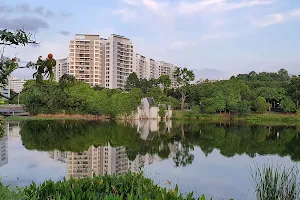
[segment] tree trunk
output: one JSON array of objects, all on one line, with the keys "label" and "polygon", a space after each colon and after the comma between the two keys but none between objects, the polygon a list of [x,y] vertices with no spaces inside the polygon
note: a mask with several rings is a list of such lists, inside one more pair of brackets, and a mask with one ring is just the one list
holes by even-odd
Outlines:
[{"label": "tree trunk", "polygon": [[185,125],[181,124],[181,139],[184,140],[185,139],[185,135],[184,126]]},{"label": "tree trunk", "polygon": [[181,111],[184,111],[185,103],[186,96],[185,93],[182,93],[181,104]]},{"label": "tree trunk", "polygon": [[297,99],[297,109],[299,106],[299,99]]}]

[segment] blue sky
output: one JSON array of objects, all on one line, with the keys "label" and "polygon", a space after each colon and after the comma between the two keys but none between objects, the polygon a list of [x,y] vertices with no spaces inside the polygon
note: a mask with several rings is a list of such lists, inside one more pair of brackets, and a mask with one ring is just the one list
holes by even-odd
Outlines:
[{"label": "blue sky", "polygon": [[17,55],[24,61],[36,60],[39,55],[46,56],[50,51],[57,59],[68,56],[68,42],[78,33],[100,34],[103,38],[112,33],[123,35],[130,38],[136,46],[138,52],[154,59],[161,60],[192,69],[196,69],[204,73],[211,73],[226,77],[239,73],[246,73],[252,70],[259,71],[276,71],[281,68],[285,68],[294,74],[300,73],[300,44],[300,0],[294,0],[104,0],[88,0],[84,1],[76,0],[54,0],[50,1],[30,0],[25,1],[12,0],[0,2],[0,29],[7,28],[13,29],[23,28],[34,33],[37,40],[42,43],[37,47],[6,48],[5,53],[9,56]]}]

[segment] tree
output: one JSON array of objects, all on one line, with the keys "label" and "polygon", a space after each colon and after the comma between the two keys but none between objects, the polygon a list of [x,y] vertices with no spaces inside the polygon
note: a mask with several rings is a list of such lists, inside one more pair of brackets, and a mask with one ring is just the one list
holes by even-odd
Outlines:
[{"label": "tree", "polygon": [[269,106],[264,97],[257,97],[255,101],[254,101],[252,106],[254,111],[261,113],[263,113],[267,111]]},{"label": "tree", "polygon": [[249,114],[247,113],[251,112],[251,106],[249,101],[245,100],[242,100],[238,102],[237,105],[237,109],[236,111],[241,114]]},{"label": "tree", "polygon": [[294,112],[292,113],[296,112],[296,106],[292,99],[288,97],[287,97],[283,99],[280,104],[282,109],[283,109],[284,112]]},{"label": "tree", "polygon": [[[1,52],[0,65],[0,87],[4,88],[7,84],[8,78],[14,70],[18,68],[18,65],[19,59],[14,57],[15,58],[10,58],[4,57],[4,48],[7,46],[17,46],[22,45],[20,46],[25,46],[29,44],[36,44],[36,41],[32,39],[32,35],[22,30],[17,30],[14,32],[9,31],[6,29],[2,30],[0,30],[0,47],[3,47],[3,51]],[[6,97],[1,94],[1,96],[7,99],[12,99],[15,97],[13,96],[10,98]]]},{"label": "tree", "polygon": [[136,73],[134,72],[130,74],[127,79],[125,88],[128,90],[135,88],[138,88],[139,86],[139,79]]},{"label": "tree", "polygon": [[75,76],[67,74],[65,74],[59,79],[59,83],[64,86],[68,86],[75,85],[73,84],[77,81],[76,80]]},{"label": "tree", "polygon": [[162,90],[166,90],[165,89],[170,87],[171,85],[171,80],[169,76],[167,75],[161,75],[158,80],[158,83],[162,86]]},{"label": "tree", "polygon": [[159,107],[159,112],[158,113],[161,119],[161,121],[164,121],[164,119],[166,115],[166,107],[162,105]]},{"label": "tree", "polygon": [[182,69],[178,67],[175,69],[174,76],[176,79],[179,86],[179,91],[181,95],[181,111],[183,111],[185,107],[185,101],[187,97],[187,92],[190,86],[190,82],[195,80],[195,76],[192,70],[187,70],[189,69],[185,68]]},{"label": "tree", "polygon": [[30,67],[37,70],[33,75],[34,78],[36,78],[36,82],[41,84],[44,76],[48,77],[51,82],[54,78],[54,74],[53,69],[55,68],[56,64],[56,60],[54,59],[52,54],[48,54],[48,57],[44,60],[42,60],[42,56],[39,56],[39,57],[36,63],[30,62],[27,65],[28,69]]},{"label": "tree", "polygon": [[296,103],[297,108],[299,107],[300,97],[300,77],[299,77],[293,76],[295,77],[292,77],[290,82],[287,87],[287,91],[289,95]]}]

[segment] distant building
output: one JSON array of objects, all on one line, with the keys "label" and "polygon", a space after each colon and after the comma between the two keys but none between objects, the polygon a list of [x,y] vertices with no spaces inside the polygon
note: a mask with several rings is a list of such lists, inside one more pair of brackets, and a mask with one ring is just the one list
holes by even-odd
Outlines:
[{"label": "distant building", "polygon": [[195,84],[209,83],[213,83],[218,82],[224,80],[222,78],[213,80],[205,79],[200,78],[198,81],[197,80]]},{"label": "distant building", "polygon": [[14,92],[18,93],[22,92],[22,91],[24,87],[24,85],[27,81],[27,80],[15,77],[10,77],[8,82],[9,86],[9,89],[14,91]]},{"label": "distant building", "polygon": [[69,72],[69,58],[63,58],[65,59],[60,59],[56,60],[56,65],[54,71],[53,71],[55,75],[55,81],[57,81],[58,82],[61,77],[65,74],[68,74]]}]

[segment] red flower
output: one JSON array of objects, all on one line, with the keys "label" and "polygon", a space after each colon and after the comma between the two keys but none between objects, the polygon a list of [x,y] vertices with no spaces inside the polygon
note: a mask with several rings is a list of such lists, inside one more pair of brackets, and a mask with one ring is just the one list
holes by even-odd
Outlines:
[{"label": "red flower", "polygon": [[42,59],[42,56],[39,56],[40,59]]},{"label": "red flower", "polygon": [[49,53],[51,54],[48,54],[48,58],[50,59],[53,58],[53,54]]}]

